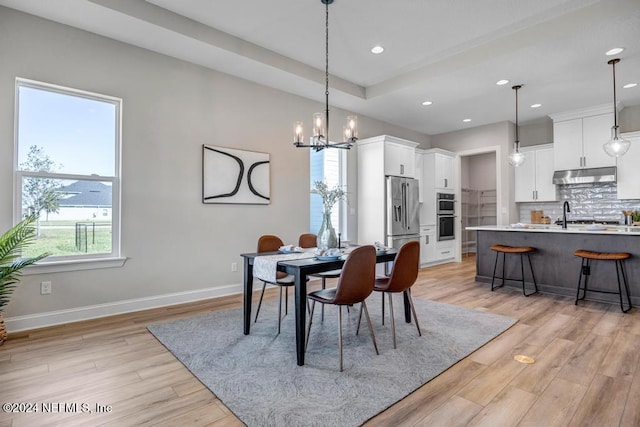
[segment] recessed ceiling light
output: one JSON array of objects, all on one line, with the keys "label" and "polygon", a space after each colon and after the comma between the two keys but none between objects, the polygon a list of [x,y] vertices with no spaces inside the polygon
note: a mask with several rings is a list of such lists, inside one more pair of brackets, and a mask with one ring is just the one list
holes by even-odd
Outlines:
[{"label": "recessed ceiling light", "polygon": [[428,106],[433,104],[433,102],[431,101],[425,101],[421,103],[423,104],[421,105]]},{"label": "recessed ceiling light", "polygon": [[623,86],[623,88],[627,89],[628,88],[632,88],[638,86],[638,83],[628,83]]},{"label": "recessed ceiling light", "polygon": [[384,50],[385,49],[381,46],[379,45],[375,45],[371,50],[372,53],[375,54],[379,54],[383,52]]},{"label": "recessed ceiling light", "polygon": [[625,48],[615,48],[608,50],[606,53],[607,56],[610,56],[618,54],[625,50],[623,49]]},{"label": "recessed ceiling light", "polygon": [[469,118],[465,118],[467,119],[463,119],[463,122],[468,123],[466,122],[470,122],[473,120]]},{"label": "recessed ceiling light", "polygon": [[498,81],[495,83],[498,85],[504,85],[509,83],[509,80],[503,79]]},{"label": "recessed ceiling light", "polygon": [[542,106],[542,104],[538,103],[534,104],[533,105],[532,103],[531,108],[538,108]]}]

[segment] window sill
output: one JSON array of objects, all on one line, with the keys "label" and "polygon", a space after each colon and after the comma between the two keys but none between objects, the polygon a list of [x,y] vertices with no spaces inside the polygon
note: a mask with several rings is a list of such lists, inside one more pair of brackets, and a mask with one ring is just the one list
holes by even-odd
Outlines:
[{"label": "window sill", "polygon": [[52,273],[86,270],[109,268],[116,268],[121,267],[125,264],[127,257],[118,257],[116,258],[97,258],[93,259],[71,260],[57,261],[37,264],[25,268],[22,272],[23,275],[28,275]]}]

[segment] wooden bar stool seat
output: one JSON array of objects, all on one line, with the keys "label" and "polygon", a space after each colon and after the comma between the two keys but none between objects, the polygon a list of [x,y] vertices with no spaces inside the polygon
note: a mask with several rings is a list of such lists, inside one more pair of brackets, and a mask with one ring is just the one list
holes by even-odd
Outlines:
[{"label": "wooden bar stool seat", "polygon": [[[506,280],[518,280],[516,279],[506,279],[505,274],[506,254],[520,254],[521,274],[521,278],[523,295],[527,297],[538,292],[537,285],[530,257],[530,254],[536,251],[535,247],[526,246],[510,246],[497,244],[491,246],[490,249],[496,252],[496,257],[495,261],[491,287],[492,292],[495,288],[504,286]],[[526,292],[524,271],[524,263],[523,258],[526,253],[527,256],[534,287],[534,291],[529,293]],[[499,255],[501,253],[503,254],[502,263],[502,277],[497,277],[496,273]],[[502,279],[502,283],[498,286],[494,285],[496,278]]]},{"label": "wooden bar stool seat", "polygon": [[[624,252],[598,252],[579,249],[574,252],[575,256],[580,257],[582,261],[577,290],[575,305],[577,305],[579,300],[585,299],[587,291],[600,293],[615,294],[619,295],[621,311],[625,313],[629,311],[632,307],[630,299],[630,293],[624,265],[624,261],[632,256],[628,253]],[[609,291],[594,289],[588,289],[588,279],[591,273],[591,264],[592,260],[603,261],[614,261],[616,266],[616,271],[618,291]],[[627,308],[624,307],[623,300],[622,284],[624,283],[627,302]],[[584,286],[582,286],[582,279],[584,276]],[[580,294],[581,289],[583,293],[581,298]],[[622,276],[622,282],[619,280]]]}]

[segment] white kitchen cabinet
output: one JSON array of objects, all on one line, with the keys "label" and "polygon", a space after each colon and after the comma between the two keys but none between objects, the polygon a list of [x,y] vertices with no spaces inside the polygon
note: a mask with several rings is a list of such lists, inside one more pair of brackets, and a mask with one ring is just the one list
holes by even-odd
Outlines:
[{"label": "white kitchen cabinet", "polygon": [[407,145],[403,142],[395,142],[388,137],[384,144],[384,159],[385,175],[394,176],[398,176],[414,178],[415,174],[415,146]]},{"label": "white kitchen cabinet", "polygon": [[448,190],[453,190],[455,187],[455,157],[439,153],[435,153],[435,186],[437,189]]},{"label": "white kitchen cabinet", "polygon": [[624,155],[617,158],[617,199],[640,199],[640,180],[638,177],[638,168],[640,164],[640,132],[634,132],[621,135],[625,140],[632,142],[629,151]]},{"label": "white kitchen cabinet", "polygon": [[553,183],[554,163],[554,149],[552,144],[521,148],[521,152],[526,155],[524,163],[515,168],[515,202],[538,202],[557,201],[557,196],[556,187]]},{"label": "white kitchen cabinet", "polygon": [[[387,135],[374,137],[360,140],[356,143],[357,157],[357,170],[358,180],[357,189],[358,217],[357,221],[358,233],[358,243],[365,244],[372,244],[377,241],[386,243],[385,230],[386,226],[385,219],[386,192],[385,177],[391,171],[401,172],[400,165],[404,165],[404,177],[413,177],[415,166],[415,148],[420,144]],[[390,175],[398,175],[396,172]]]},{"label": "white kitchen cabinet", "polygon": [[554,162],[555,170],[564,170],[616,166],[616,159],[607,155],[602,146],[610,138],[611,128],[614,122],[612,105],[571,112],[551,116],[554,121],[553,127],[554,137]]},{"label": "white kitchen cabinet", "polygon": [[425,265],[435,261],[436,259],[436,225],[430,225],[428,226],[421,226],[420,237],[420,264]]},{"label": "white kitchen cabinet", "polygon": [[419,190],[419,203],[424,203],[423,178],[423,157],[422,150],[416,149],[415,154],[414,160],[415,158],[414,178],[418,180]]},{"label": "white kitchen cabinet", "polygon": [[427,188],[431,187],[437,190],[445,190],[452,193],[455,189],[457,171],[456,166],[456,160],[457,154],[439,149],[432,149],[430,150],[425,150],[423,156],[423,166],[425,183],[424,187]]},{"label": "white kitchen cabinet", "polygon": [[445,241],[437,241],[435,249],[435,261],[441,261],[455,258],[455,240],[447,240]]}]

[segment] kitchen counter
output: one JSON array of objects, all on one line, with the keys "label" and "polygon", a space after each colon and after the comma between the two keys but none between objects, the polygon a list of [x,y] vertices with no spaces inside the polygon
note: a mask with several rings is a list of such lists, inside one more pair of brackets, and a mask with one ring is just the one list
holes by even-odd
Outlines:
[{"label": "kitchen counter", "polygon": [[501,231],[526,232],[543,233],[568,233],[589,234],[622,235],[631,235],[640,236],[640,226],[627,226],[605,225],[596,228],[591,225],[586,225],[582,224],[576,225],[568,225],[566,230],[559,225],[549,224],[524,224],[522,225],[514,225],[500,226],[496,225],[490,226],[483,226],[467,227],[466,230]]},{"label": "kitchen counter", "polygon": [[[541,292],[571,297],[572,305],[575,298],[582,260],[572,254],[579,249],[602,252],[628,252],[632,257],[625,262],[632,304],[640,306],[640,226],[605,226],[603,230],[590,231],[585,225],[570,225],[566,230],[556,225],[533,224],[526,227],[498,226],[486,226],[468,227],[467,230],[475,230],[477,234],[476,281],[491,284],[496,254],[490,249],[491,245],[498,244],[514,246],[531,246],[537,248],[531,258],[538,287]],[[617,290],[615,263],[599,261],[592,264],[590,282],[592,289]],[[520,261],[517,256],[507,254],[507,268],[505,276],[517,280],[508,280],[505,285],[521,290],[521,282]],[[618,295],[587,293],[587,299],[619,304]],[[527,284],[531,282],[528,266],[525,266],[525,277]],[[502,255],[497,268],[501,269]]]}]

